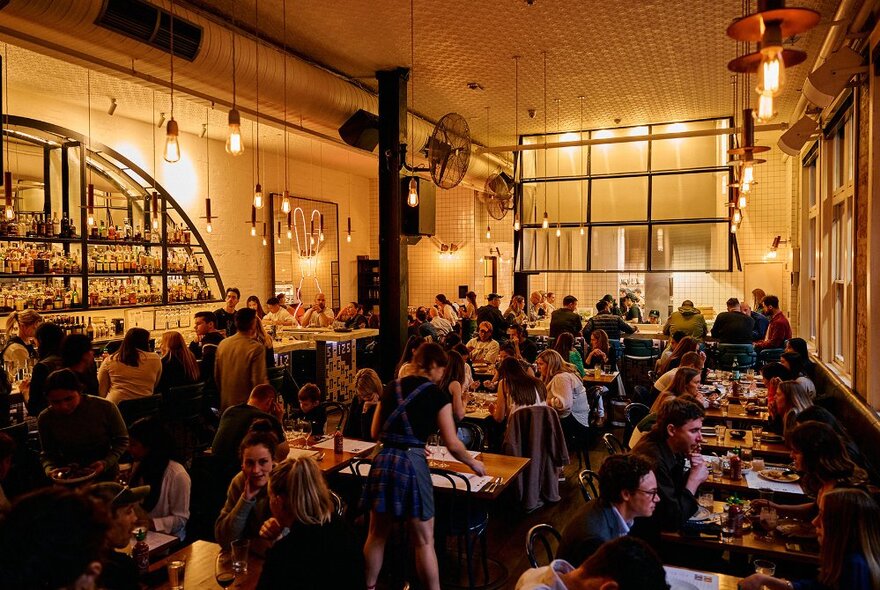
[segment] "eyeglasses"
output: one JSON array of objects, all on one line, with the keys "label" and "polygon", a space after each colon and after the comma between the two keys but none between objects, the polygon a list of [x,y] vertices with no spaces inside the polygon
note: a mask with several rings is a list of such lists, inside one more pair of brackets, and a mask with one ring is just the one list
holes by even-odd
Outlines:
[{"label": "eyeglasses", "polygon": [[648,495],[650,500],[653,500],[657,498],[659,494],[659,489],[649,490],[636,489],[636,491],[643,493],[647,495]]}]

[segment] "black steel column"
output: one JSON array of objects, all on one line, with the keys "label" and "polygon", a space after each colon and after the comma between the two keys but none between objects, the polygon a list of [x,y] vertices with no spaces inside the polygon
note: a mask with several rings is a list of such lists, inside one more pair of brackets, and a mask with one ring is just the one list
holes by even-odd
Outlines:
[{"label": "black steel column", "polygon": [[402,241],[401,189],[399,173],[401,166],[400,143],[405,141],[407,130],[407,83],[409,71],[403,67],[392,70],[376,72],[376,76],[379,83],[379,246],[380,295],[379,373],[384,382],[392,379],[394,368],[402,352],[407,336],[408,275],[407,245]]}]

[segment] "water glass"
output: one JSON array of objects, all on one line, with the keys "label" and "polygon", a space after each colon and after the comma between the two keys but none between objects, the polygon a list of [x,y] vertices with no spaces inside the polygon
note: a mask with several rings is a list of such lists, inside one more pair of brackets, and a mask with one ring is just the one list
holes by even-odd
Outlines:
[{"label": "water glass", "polygon": [[771,576],[775,575],[775,569],[776,567],[774,563],[767,560],[760,559],[756,559],[753,563],[755,568],[755,573],[765,574]]},{"label": "water glass", "polygon": [[185,570],[186,561],[182,560],[175,560],[168,563],[167,568],[169,583],[169,588],[172,590],[184,590]]},{"label": "water glass", "polygon": [[728,417],[729,407],[729,401],[727,398],[723,398],[720,402],[720,406],[722,417]]},{"label": "water glass", "polygon": [[232,562],[233,569],[236,574],[246,574],[248,570],[248,563],[249,545],[250,541],[246,539],[239,539],[231,542]]},{"label": "water glass", "polygon": [[700,493],[698,500],[698,504],[711,512],[714,506],[714,496],[712,491],[708,491]]},{"label": "water glass", "polygon": [[715,432],[718,443],[716,444],[723,444],[726,436],[726,425],[715,425]]},{"label": "water glass", "polygon": [[778,521],[778,515],[776,509],[769,506],[764,506],[759,513],[759,521],[761,526],[769,537],[776,528]]},{"label": "water glass", "polygon": [[725,523],[721,525],[720,534],[720,542],[726,544],[731,543],[735,536],[735,528],[732,527]]},{"label": "water glass", "polygon": [[610,364],[607,364],[602,366],[602,370],[603,374],[607,375],[611,375],[612,373]]},{"label": "water glass", "polygon": [[761,442],[763,431],[763,426],[753,426],[751,427],[753,443],[753,447],[758,447]]},{"label": "water glass", "polygon": [[755,457],[752,461],[752,468],[753,472],[758,473],[765,469],[765,461],[763,458]]}]

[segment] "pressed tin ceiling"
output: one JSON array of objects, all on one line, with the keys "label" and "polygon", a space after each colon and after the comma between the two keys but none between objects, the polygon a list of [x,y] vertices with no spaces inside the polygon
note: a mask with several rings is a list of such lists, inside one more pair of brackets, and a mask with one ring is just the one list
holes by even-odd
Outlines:
[{"label": "pressed tin ceiling", "polygon": [[[731,75],[725,64],[736,56],[736,42],[724,35],[727,25],[742,12],[742,1],[609,0],[600,2],[564,0],[537,0],[530,6],[523,0],[414,0],[415,37],[414,110],[435,121],[451,110],[468,117],[475,140],[493,145],[510,143],[514,136],[514,55],[519,55],[519,133],[542,133],[546,121],[548,131],[577,129],[581,119],[579,96],[583,96],[583,129],[732,115]],[[376,70],[410,65],[410,3],[403,0],[343,0],[334,2],[287,0],[287,45],[293,52],[375,89]],[[798,100],[803,80],[812,67],[839,2],[835,0],[789,0],[788,5],[817,9],[823,17],[819,26],[793,41],[792,47],[808,51],[808,61],[789,70],[785,93],[778,100],[778,121],[788,120]],[[253,31],[255,0],[188,0],[187,5]],[[282,40],[282,0],[259,0],[259,35],[280,44]],[[542,50],[547,52],[547,113],[544,109]],[[489,110],[490,133],[486,138],[486,106]],[[477,82],[483,90],[469,90],[467,83]],[[527,109],[538,109],[535,119],[529,119]],[[559,99],[559,124],[554,99]]]}]

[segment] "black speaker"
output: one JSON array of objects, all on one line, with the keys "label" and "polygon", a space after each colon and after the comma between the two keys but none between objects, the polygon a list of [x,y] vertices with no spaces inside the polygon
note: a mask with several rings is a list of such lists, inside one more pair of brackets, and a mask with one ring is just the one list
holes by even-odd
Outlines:
[{"label": "black speaker", "polygon": [[419,204],[415,207],[410,207],[406,202],[409,189],[410,176],[401,176],[400,181],[400,187],[402,214],[402,235],[417,236],[430,236],[435,234],[435,223],[436,187],[432,181],[416,177],[417,186],[419,197]]},{"label": "black speaker", "polygon": [[466,285],[460,285],[458,288],[458,298],[461,300],[465,299],[469,290],[468,286]]},{"label": "black speaker", "polygon": [[379,120],[378,116],[365,110],[359,109],[339,128],[339,133],[342,139],[348,144],[371,152],[376,149],[379,141]]}]

